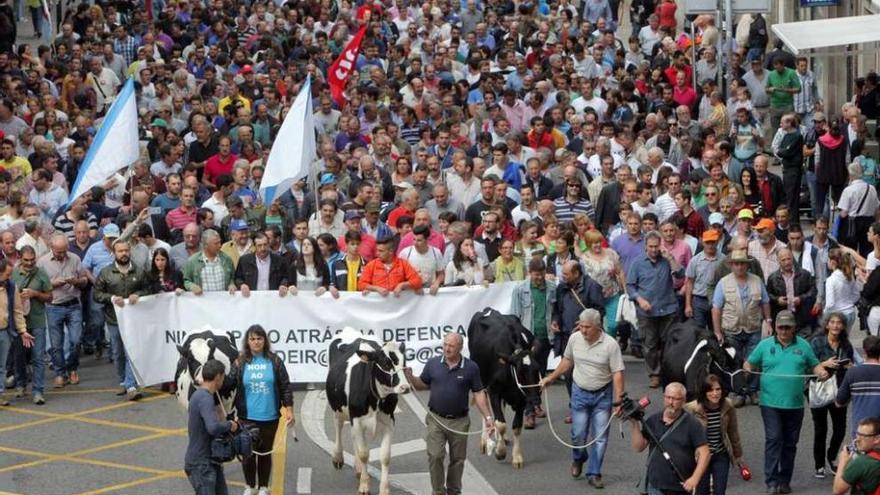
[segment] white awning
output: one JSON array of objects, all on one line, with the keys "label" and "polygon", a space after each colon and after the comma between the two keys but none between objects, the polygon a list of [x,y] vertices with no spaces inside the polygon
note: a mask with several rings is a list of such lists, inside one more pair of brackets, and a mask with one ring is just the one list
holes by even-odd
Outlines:
[{"label": "white awning", "polygon": [[880,42],[880,15],[859,16],[807,21],[776,24],[772,26],[773,33],[796,55],[807,50],[821,48],[828,48],[869,43]]}]

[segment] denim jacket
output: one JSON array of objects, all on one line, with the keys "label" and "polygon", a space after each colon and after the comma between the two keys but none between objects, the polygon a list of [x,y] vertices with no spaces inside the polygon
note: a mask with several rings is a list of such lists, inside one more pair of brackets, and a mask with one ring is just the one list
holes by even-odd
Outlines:
[{"label": "denim jacket", "polygon": [[[532,308],[531,282],[528,278],[517,285],[512,293],[511,314],[518,317],[525,328],[532,332]],[[551,325],[553,313],[553,309],[556,299],[556,283],[553,281],[545,281],[546,295],[546,327],[549,336],[551,333]]]}]

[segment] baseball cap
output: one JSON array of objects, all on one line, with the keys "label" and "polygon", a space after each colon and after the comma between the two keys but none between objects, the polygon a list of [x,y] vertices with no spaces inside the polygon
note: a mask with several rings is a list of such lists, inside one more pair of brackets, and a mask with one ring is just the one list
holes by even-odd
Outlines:
[{"label": "baseball cap", "polygon": [[102,233],[104,237],[109,238],[119,238],[121,235],[119,227],[113,223],[109,223],[102,228]]},{"label": "baseball cap", "polygon": [[333,174],[329,173],[324,173],[321,177],[320,182],[320,186],[333,185],[337,183],[336,179]]},{"label": "baseball cap", "polygon": [[373,213],[377,213],[381,212],[381,205],[377,202],[371,202],[366,205],[365,210],[367,212]]},{"label": "baseball cap", "polygon": [[712,225],[723,225],[724,223],[724,215],[719,212],[714,212],[709,215],[709,224]]},{"label": "baseball cap", "polygon": [[361,219],[362,215],[360,211],[359,211],[355,209],[354,210],[350,210],[345,213],[344,217],[344,221],[352,220],[357,219]]},{"label": "baseball cap", "polygon": [[762,218],[757,224],[754,229],[758,230],[767,229],[775,231],[776,227],[775,222],[768,218]]},{"label": "baseball cap", "polygon": [[714,229],[710,229],[703,232],[702,237],[702,242],[718,242],[720,239],[720,232]]},{"label": "baseball cap", "polygon": [[163,119],[161,118],[157,118],[152,121],[151,125],[152,127],[167,128],[168,126],[167,122]]},{"label": "baseball cap", "polygon": [[746,250],[739,249],[737,250],[733,250],[730,254],[727,260],[730,263],[748,263],[750,260]]},{"label": "baseball cap", "polygon": [[754,215],[751,209],[743,208],[745,209],[740,210],[737,216],[738,219],[747,219],[751,220],[754,219]]},{"label": "baseball cap", "polygon": [[251,65],[245,65],[240,69],[239,74],[242,74],[253,73],[253,69]]},{"label": "baseball cap", "polygon": [[405,190],[409,189],[413,189],[414,187],[413,185],[406,181],[402,181],[394,185],[395,188]]},{"label": "baseball cap", "polygon": [[241,219],[233,219],[230,223],[229,227],[231,231],[240,231],[249,229],[248,225],[246,221]]},{"label": "baseball cap", "polygon": [[822,112],[815,112],[813,115],[813,121],[816,122],[823,122],[827,119],[826,118],[825,114]]},{"label": "baseball cap", "polygon": [[791,327],[796,327],[796,320],[794,314],[789,310],[783,310],[778,313],[776,317],[775,324],[778,328],[780,326]]}]

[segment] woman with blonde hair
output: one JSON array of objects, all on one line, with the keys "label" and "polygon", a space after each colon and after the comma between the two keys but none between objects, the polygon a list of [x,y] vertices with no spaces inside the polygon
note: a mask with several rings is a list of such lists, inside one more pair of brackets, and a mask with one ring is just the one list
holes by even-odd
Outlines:
[{"label": "woman with blonde hair", "polygon": [[626,285],[625,275],[621,263],[620,257],[614,250],[604,247],[605,240],[602,234],[596,230],[590,230],[585,233],[584,238],[587,248],[581,256],[585,272],[602,287],[604,296],[606,301],[605,306],[604,329],[610,336],[616,336],[617,328],[616,314],[620,296]]},{"label": "woman with blonde hair", "polygon": [[859,301],[863,284],[856,278],[854,263],[851,256],[840,248],[834,248],[828,252],[828,268],[831,273],[825,281],[826,298],[823,312],[827,314],[838,312],[845,316],[847,331],[851,329],[856,316],[855,304]]},{"label": "woman with blonde hair", "polygon": [[561,226],[559,221],[556,217],[551,215],[544,219],[544,235],[539,239],[544,246],[546,254],[556,254],[556,242],[559,238],[561,233]]},{"label": "woman with blonde hair", "polygon": [[513,240],[506,239],[501,242],[499,257],[495,261],[495,269],[494,282],[523,281],[526,276],[526,266],[523,259],[514,255],[514,248],[515,244]]},{"label": "woman with blonde hair", "polygon": [[588,216],[582,213],[577,213],[572,222],[574,228],[575,240],[574,247],[576,255],[579,257],[583,256],[589,249],[589,243],[586,239],[586,234],[591,231],[596,231],[595,226]]}]

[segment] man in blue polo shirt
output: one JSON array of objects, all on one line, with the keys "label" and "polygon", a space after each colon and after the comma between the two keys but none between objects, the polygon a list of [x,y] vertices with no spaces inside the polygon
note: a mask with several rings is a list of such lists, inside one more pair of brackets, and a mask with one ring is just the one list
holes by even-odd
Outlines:
[{"label": "man in blue polo shirt", "polygon": [[[462,478],[467,449],[467,436],[451,431],[468,432],[470,427],[469,400],[471,392],[484,419],[485,426],[490,435],[494,427],[494,420],[477,364],[462,356],[463,337],[456,333],[448,333],[443,340],[443,355],[429,360],[419,377],[415,377],[410,368],[406,368],[405,373],[415,390],[431,390],[428,406],[430,411],[426,418],[426,439],[430,476],[433,495],[459,495],[462,489]],[[448,442],[450,459],[448,473],[443,465]]]},{"label": "man in blue polo shirt", "polygon": [[823,380],[828,378],[828,374],[815,355],[809,343],[796,334],[796,321],[792,311],[784,310],[778,313],[775,323],[776,331],[774,336],[762,340],[750,355],[744,365],[745,371],[758,371],[762,373],[760,383],[760,405],[765,433],[765,480],[768,494],[791,494],[790,482],[792,477],[797,445],[804,414],[803,377],[782,375],[806,375],[813,373]]}]

